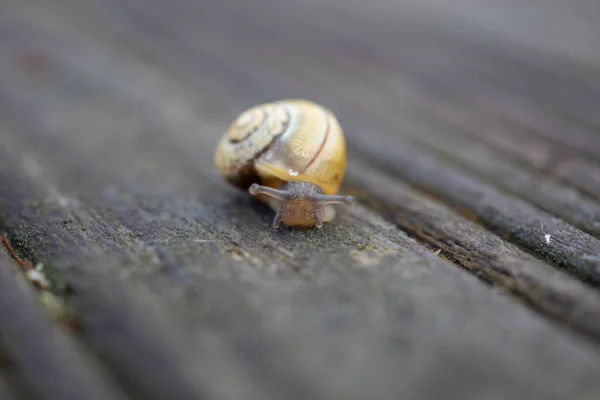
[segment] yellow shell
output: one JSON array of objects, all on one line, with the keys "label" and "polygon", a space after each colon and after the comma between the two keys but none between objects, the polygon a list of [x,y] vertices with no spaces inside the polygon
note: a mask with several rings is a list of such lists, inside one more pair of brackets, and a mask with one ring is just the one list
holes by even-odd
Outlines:
[{"label": "yellow shell", "polygon": [[330,110],[312,102],[300,99],[286,99],[279,101],[261,104],[244,111],[228,128],[218,145],[215,155],[215,164],[220,175],[233,184],[245,189],[254,182],[277,189],[286,182],[299,181],[315,184],[327,195],[336,194],[344,177],[346,162],[346,145],[343,132],[337,120]]}]

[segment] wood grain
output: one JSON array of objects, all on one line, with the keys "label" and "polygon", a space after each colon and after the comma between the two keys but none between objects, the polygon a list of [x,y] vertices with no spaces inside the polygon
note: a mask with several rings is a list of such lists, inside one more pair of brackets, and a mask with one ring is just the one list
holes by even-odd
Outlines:
[{"label": "wood grain", "polygon": [[596,323],[600,316],[600,297],[596,290],[592,290],[538,259],[503,241],[500,237],[486,230],[476,223],[477,218],[462,209],[463,215],[419,192],[405,183],[399,182],[366,163],[356,163],[349,167],[347,182],[358,199],[372,207],[392,222],[426,245],[433,251],[438,251],[445,257],[488,282],[512,293],[542,312],[547,313],[568,326],[575,327],[595,337],[600,337],[600,327]]},{"label": "wood grain", "polygon": [[0,376],[0,394],[1,398],[8,400],[14,400],[15,398],[13,394],[9,389],[9,388],[4,379]]},{"label": "wood grain", "polygon": [[3,256],[0,260],[0,291],[1,295],[0,332],[8,357],[18,366],[19,372],[35,390],[40,399],[77,399],[86,398],[95,399],[125,399],[107,380],[103,379],[103,373],[89,362],[73,342],[64,333],[50,323],[47,317],[40,308],[30,289],[21,277],[13,277],[15,270]]},{"label": "wood grain", "polygon": [[[599,186],[594,171],[600,170],[596,107],[600,91],[593,66],[527,48],[442,22],[368,12],[357,2],[303,3],[229,0],[225,2],[161,1],[27,0],[8,3],[0,16],[0,222],[20,256],[43,264],[53,290],[78,324],[69,332],[49,320],[6,257],[0,261],[0,292],[2,345],[12,364],[0,371],[14,393],[35,389],[39,398],[51,398],[60,389],[73,398],[190,399],[423,399],[439,395],[459,399],[504,398],[595,399],[600,391],[600,295]],[[273,211],[219,179],[213,165],[213,150],[221,134],[239,112],[258,103],[288,97],[306,97],[332,108],[346,132],[350,151],[344,192],[357,196],[358,205],[339,208],[338,218],[320,230],[270,229]],[[72,386],[64,384],[69,373],[82,376]]]}]

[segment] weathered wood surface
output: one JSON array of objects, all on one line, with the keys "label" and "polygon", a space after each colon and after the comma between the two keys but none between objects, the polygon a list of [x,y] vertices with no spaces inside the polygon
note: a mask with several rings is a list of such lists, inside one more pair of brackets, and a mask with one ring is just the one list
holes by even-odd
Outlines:
[{"label": "weathered wood surface", "polygon": [[[35,388],[39,397],[45,399],[80,399],[84,398],[97,399],[105,399],[115,395],[115,391],[108,388],[102,377],[103,375],[95,366],[91,365],[74,342],[49,321],[37,302],[33,292],[22,277],[14,277],[16,269],[9,263],[7,258],[1,257],[0,288],[2,295],[2,302],[0,310],[0,323],[2,327],[2,341],[12,360],[29,382],[27,386]],[[69,385],[64,384],[71,381]]]},{"label": "weathered wood surface", "polygon": [[[23,0],[4,3],[0,19],[0,224],[21,256],[41,263],[73,326],[49,313],[47,292],[38,304],[10,259],[0,255],[0,396],[19,398],[85,398],[154,399],[354,399],[497,398],[596,399],[600,394],[600,153],[598,70],[584,63],[505,42],[492,35],[477,39],[466,27],[455,33],[440,22],[422,23],[410,16],[381,14],[385,7],[368,11],[358,2],[290,2],[230,0],[226,2],[161,1]],[[220,180],[211,162],[215,144],[236,113],[257,103],[287,97],[307,97],[333,109],[346,131],[350,152],[345,192],[355,194],[359,203],[321,230],[270,229],[271,211]]]}]

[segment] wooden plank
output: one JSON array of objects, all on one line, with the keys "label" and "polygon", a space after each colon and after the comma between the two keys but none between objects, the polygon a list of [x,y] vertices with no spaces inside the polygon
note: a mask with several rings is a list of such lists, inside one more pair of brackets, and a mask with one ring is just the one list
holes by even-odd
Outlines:
[{"label": "wooden plank", "polygon": [[478,221],[489,229],[548,262],[563,268],[567,271],[593,284],[597,284],[600,278],[598,266],[600,262],[600,241],[566,223],[559,219],[555,218],[512,196],[503,195],[478,181],[451,170],[434,158],[421,156],[415,157],[407,147],[398,146],[394,147],[370,143],[362,142],[357,145],[363,155],[370,154],[372,162],[378,162],[397,175],[437,196],[441,197],[454,206],[467,210],[476,217]]},{"label": "wooden plank", "polygon": [[97,367],[91,363],[72,340],[49,321],[48,316],[43,314],[33,294],[20,277],[15,277],[15,269],[6,256],[0,255],[0,332],[7,354],[16,364],[21,374],[35,390],[40,399],[80,399],[85,398],[103,400],[124,398]]},{"label": "wooden plank", "polygon": [[3,362],[0,378],[3,387],[0,389],[0,393],[8,400],[17,400],[24,399],[39,400],[40,398],[36,391],[36,389],[30,385],[29,381],[22,376],[16,369],[17,368],[12,361],[7,358]]},{"label": "wooden plank", "polygon": [[595,199],[600,199],[600,183],[597,177],[600,176],[600,167],[596,161],[566,147],[560,143],[542,136],[529,127],[480,107],[457,95],[443,90],[432,91],[428,94],[420,91],[418,97],[430,104],[429,110],[433,119],[442,119],[452,128],[456,128],[488,143],[493,149],[504,153],[509,157],[514,157],[515,161],[528,166],[540,176],[550,175],[567,183]]},{"label": "wooden plank", "polygon": [[[527,119],[533,125],[541,128],[540,133],[568,143],[560,128],[568,126],[570,130],[571,145],[578,146],[588,142],[594,149],[599,145],[594,139],[598,99],[600,88],[595,82],[597,71],[594,65],[577,64],[577,60],[570,60],[513,42],[503,40],[482,30],[472,29],[468,24],[444,23],[443,18],[431,21],[425,28],[421,22],[404,19],[399,21],[379,24],[360,25],[369,32],[348,31],[349,39],[358,41],[357,47],[368,46],[373,50],[368,54],[381,64],[394,66],[415,76],[428,77],[455,89],[459,94],[472,96],[487,105],[496,105],[496,111],[503,109],[513,116]],[[417,53],[419,57],[404,57],[404,51]],[[416,29],[420,36],[418,41],[413,40]],[[402,52],[389,50],[402,48]],[[426,58],[428,63],[421,62]]]},{"label": "wooden plank", "polygon": [[[555,137],[569,145],[578,145],[583,152],[598,148],[594,128],[584,121],[596,121],[600,89],[593,79],[598,75],[593,66],[585,66],[506,41],[482,31],[471,29],[468,23],[462,25],[435,18],[426,23],[408,13],[404,17],[400,11],[394,18],[371,18],[344,7],[333,9],[324,5],[301,3],[281,8],[272,7],[266,17],[261,9],[236,0],[235,7],[223,6],[221,10],[211,7],[205,10],[206,24],[218,30],[217,24],[246,17],[244,31],[252,33],[252,37],[246,36],[224,42],[230,47],[255,38],[269,45],[251,47],[254,51],[270,53],[270,46],[287,47],[288,52],[303,58],[303,62],[314,62],[312,55],[326,58],[334,50],[338,59],[354,58],[362,65],[397,74],[408,73],[415,77],[434,79],[451,87],[463,95],[476,96],[477,101],[492,105],[496,100],[515,99],[505,105],[512,108],[515,114],[530,118],[543,126],[541,133]],[[221,30],[222,38],[236,38],[234,30]],[[567,125],[570,131],[571,140],[567,140],[559,127]],[[287,29],[283,29],[281,21],[285,21]],[[577,117],[569,114],[585,112]],[[131,8],[135,8],[135,2],[130,2]],[[305,29],[309,23],[311,30]]]},{"label": "wooden plank", "polygon": [[[581,194],[577,189],[553,177],[532,169],[508,155],[483,142],[473,135],[459,127],[448,125],[444,120],[431,120],[421,124],[417,123],[414,128],[408,122],[405,129],[411,132],[415,139],[438,154],[440,159],[446,159],[448,164],[468,175],[474,176],[485,182],[489,182],[507,193],[517,196],[558,217],[595,237],[600,239],[600,204],[594,199]],[[468,126],[470,130],[477,129],[477,126]]]},{"label": "wooden plank", "polygon": [[39,396],[35,393],[35,389],[31,387],[26,379],[18,373],[17,368],[13,360],[10,359],[8,353],[4,347],[4,345],[0,345],[0,394],[9,400],[22,399],[32,399],[39,400]]},{"label": "wooden plank", "polygon": [[[359,0],[327,1],[328,8],[336,7],[335,12],[351,12],[363,19],[370,18],[378,22],[397,22],[404,17],[408,21],[423,20],[434,23],[434,29],[444,22],[450,27],[466,31],[470,28],[471,35],[495,40],[512,56],[519,55],[515,48],[507,46],[507,41],[512,44],[517,43],[536,64],[547,68],[547,59],[531,57],[541,51],[569,57],[593,65],[597,62],[600,54],[600,47],[596,40],[597,27],[593,24],[599,11],[599,4],[585,0],[576,0],[570,3],[556,2],[549,3],[544,0],[507,0],[500,4],[492,0],[475,1],[469,0],[454,0],[444,3],[434,0],[405,0],[401,2],[390,2],[383,0],[375,0],[367,5]],[[317,0],[308,0],[302,4],[316,5],[324,5]],[[553,68],[560,66],[559,59],[554,58]],[[568,68],[558,69],[565,74]]]},{"label": "wooden plank", "polygon": [[3,377],[0,374],[0,398],[8,400],[14,400],[17,398],[13,396],[13,393],[9,390],[8,386],[5,382]]},{"label": "wooden plank", "polygon": [[[488,98],[480,99],[482,95],[473,96],[460,86],[456,87],[440,73],[427,75],[415,68],[393,74],[378,74],[370,78],[369,84],[374,85],[394,98],[409,115],[403,118],[429,120],[446,125],[448,135],[434,134],[435,129],[422,129],[426,133],[433,133],[436,139],[441,140],[445,138],[454,137],[457,130],[475,140],[482,140],[492,145],[492,149],[500,155],[505,152],[507,156],[518,158],[520,162],[539,170],[539,175],[543,176],[549,173],[568,182],[598,198],[600,194],[594,172],[599,171],[596,151],[591,158],[583,153],[571,150],[568,135],[561,134],[561,141],[545,136],[546,129],[538,129],[535,124],[527,123],[518,118],[512,118],[499,111],[497,107],[486,106],[496,96],[502,96],[498,89],[486,91]],[[520,106],[520,113],[530,116],[536,113],[534,107],[543,108],[543,104],[517,102]],[[592,134],[586,143],[594,148],[599,140]],[[379,101],[375,109],[389,107],[390,102]],[[556,119],[554,115],[549,118],[542,114],[538,118],[544,121]],[[552,129],[557,130],[557,122],[550,122]],[[584,176],[576,169],[589,171]],[[457,151],[448,149],[450,153],[461,155]],[[570,120],[570,127],[578,122]],[[561,132],[570,131],[566,126]],[[561,121],[558,125],[564,125],[565,121]]]},{"label": "wooden plank", "polygon": [[[595,229],[596,227],[596,223],[588,217],[593,217],[594,215],[595,205],[594,203],[590,203],[588,212],[587,213],[583,210],[580,209],[575,211],[581,215],[578,219],[580,221],[587,222],[588,224],[591,223],[590,229]],[[552,199],[556,196],[551,196],[551,194],[555,194],[556,190],[560,190],[563,188],[555,188],[557,189],[553,192],[549,193],[543,193],[541,194],[546,194],[548,195],[543,197],[547,199],[547,201],[553,200]],[[248,61],[252,59],[248,53],[242,53],[245,57],[243,58],[247,61],[244,64],[244,68],[249,68]],[[353,131],[355,130],[349,130],[349,134],[354,136],[358,133]],[[236,97],[243,97],[243,93],[238,95],[237,93],[233,96]],[[572,196],[572,190],[571,192],[567,192],[566,195],[568,198],[571,194]],[[180,42],[185,43],[186,36],[185,38],[184,36]],[[498,176],[502,176],[499,172],[495,172],[497,177]],[[545,237],[543,236],[547,233],[542,233],[539,237]],[[536,192],[532,191],[528,193],[531,193],[536,194]],[[258,70],[261,68],[254,68],[254,70]],[[565,212],[568,212],[569,210],[565,208]],[[241,49],[235,48],[236,52],[237,51]],[[590,266],[590,271],[594,269]],[[575,214],[575,212],[571,212],[571,214]],[[539,229],[543,228],[541,225]],[[223,79],[224,82],[227,79]],[[592,266],[595,265],[592,262]],[[151,26],[156,26],[155,24]],[[323,82],[318,82],[321,83],[325,83]],[[225,90],[225,87],[222,88]],[[352,122],[352,119],[349,120]],[[273,86],[272,84],[270,87]],[[225,53],[228,54],[230,53]],[[262,67],[264,66],[259,66]],[[592,247],[593,249],[593,244]]]},{"label": "wooden plank", "polygon": [[[184,398],[316,399],[427,398],[442,394],[454,398],[593,398],[597,395],[600,352],[594,343],[573,335],[510,297],[496,292],[470,274],[426,250],[379,214],[359,204],[353,209],[340,209],[339,220],[320,231],[270,230],[271,211],[220,181],[211,165],[214,144],[239,107],[282,94],[304,80],[300,74],[295,81],[263,61],[219,40],[226,29],[217,23],[195,27],[226,8],[189,2],[97,3],[79,2],[67,10],[45,2],[24,2],[14,6],[0,20],[10,33],[0,43],[0,186],[11,190],[0,196],[0,223],[10,230],[19,252],[46,264],[52,280],[84,329],[76,334],[132,398],[163,398],[175,390]],[[425,203],[422,192],[409,205],[424,205],[418,219],[442,240],[442,221],[480,239],[469,248],[468,238],[445,239],[445,251],[473,258],[472,264],[491,277],[493,272],[510,274],[504,282],[512,284],[537,307],[566,319],[569,326],[594,334],[597,305],[597,294],[454,215],[436,200]],[[520,210],[557,224],[589,245],[591,239],[560,221],[550,219],[527,204],[504,196],[451,170],[453,182],[464,183],[466,204],[476,205],[483,190],[492,205]],[[392,165],[408,167],[409,179],[448,190],[436,165],[421,160],[422,152],[409,144]],[[343,121],[360,122],[342,93],[318,87],[323,76],[310,64],[312,79],[304,90],[339,107]],[[374,198],[397,192],[395,178],[381,178],[381,188],[371,183],[366,194]],[[359,185],[368,184],[369,172],[352,163],[348,177]],[[244,25],[244,7],[233,15],[237,33],[252,33],[252,26]],[[554,242],[550,250],[574,263],[575,253]],[[353,160],[369,164],[368,150],[352,155]],[[372,139],[385,147],[386,134],[380,130]],[[356,144],[359,131],[352,127],[348,132]],[[381,154],[397,158],[397,148]],[[404,210],[394,201],[395,213]]]},{"label": "wooden plank", "polygon": [[[438,383],[437,390],[450,390],[457,395],[473,395],[490,390],[487,383],[480,387],[473,383],[496,381],[500,375],[511,384],[494,391],[516,390],[524,396],[546,395],[558,398],[574,390],[582,395],[590,388],[580,373],[572,375],[581,368],[593,372],[597,361],[589,358],[596,353],[588,347],[578,352],[576,341],[572,342],[512,303],[476,284],[460,271],[444,267],[436,258],[404,254],[399,265],[395,254],[369,268],[347,261],[342,266],[314,259],[317,280],[304,285],[285,276],[257,273],[255,260],[242,259],[233,266],[231,259],[216,255],[207,260],[207,251],[186,247],[181,224],[174,226],[164,219],[159,229],[149,229],[156,220],[143,218],[177,212],[188,221],[196,220],[202,208],[187,205],[156,202],[155,208],[136,216],[122,209],[122,213],[137,221],[143,242],[163,244],[155,247],[165,256],[162,262],[111,266],[107,259],[96,259],[97,264],[80,258],[75,279],[70,279],[74,294],[69,299],[87,332],[84,339],[114,360],[109,365],[124,368],[119,362],[136,353],[131,345],[147,336],[143,331],[154,331],[154,326],[138,322],[146,310],[131,314],[127,299],[139,297],[138,288],[148,286],[148,292],[139,303],[148,304],[147,296],[154,296],[156,303],[167,303],[167,312],[175,321],[163,321],[162,326],[172,325],[188,339],[182,342],[189,356],[205,369],[220,363],[228,365],[219,347],[219,357],[200,357],[192,343],[208,329],[215,329],[220,337],[231,337],[239,358],[250,352],[247,368],[263,372],[252,374],[273,397],[303,395],[301,382],[311,381],[311,398],[320,398],[329,394],[342,398],[363,398],[368,394],[386,398],[405,391],[416,397],[428,396],[432,387],[427,379],[448,374],[458,362],[463,366],[447,385]],[[563,353],[557,373],[563,383],[578,380],[563,387],[565,392],[542,393],[532,382],[537,379],[545,381],[549,372],[536,363],[545,363],[549,354]],[[534,379],[531,371],[515,370],[513,357],[529,348],[527,358],[542,375]],[[508,334],[513,345],[507,354],[483,350],[506,339]],[[200,272],[184,268],[183,260],[200,260],[189,252],[204,253]],[[453,349],[447,364],[430,354],[439,347]],[[65,238],[77,234],[58,223],[48,234],[56,237],[62,230]],[[531,339],[520,348],[521,334],[514,334],[532,328]],[[550,342],[541,346],[538,361],[533,361],[531,351],[546,340]],[[256,238],[246,238],[238,247],[245,250]],[[131,279],[123,291],[118,282],[119,278]],[[522,390],[514,387],[523,376],[527,377]],[[124,205],[123,197],[113,195],[114,204]],[[43,244],[43,239],[32,237],[30,245]],[[125,305],[122,317],[113,304]],[[336,353],[350,359],[341,365]],[[477,332],[478,340],[471,341],[469,332]],[[480,362],[490,367],[481,375]],[[98,275],[106,275],[107,285],[99,281]],[[352,362],[355,356],[361,359],[360,367]],[[124,371],[140,373],[143,367]],[[211,380],[214,390],[218,392],[217,381]],[[355,219],[345,223],[363,225]],[[485,305],[493,299],[492,311]],[[514,312],[523,313],[520,317],[510,317]],[[294,241],[303,240],[301,236],[294,235]],[[134,357],[135,363],[147,360]],[[326,236],[324,241],[336,240]]]},{"label": "wooden plank", "polygon": [[[424,398],[445,391],[453,397],[478,397],[491,391],[502,397],[510,392],[517,397],[546,395],[559,399],[567,393],[584,397],[595,389],[580,374],[575,378],[573,367],[584,375],[596,369],[595,360],[586,361],[594,352],[564,349],[570,355],[551,365],[562,370],[556,375],[540,364],[560,353],[563,341],[555,341],[546,336],[553,330],[545,328],[535,329],[529,342],[521,347],[523,320],[498,311],[507,299],[493,295],[495,305],[492,313],[479,301],[467,300],[464,295],[493,294],[482,286],[463,281],[464,275],[459,271],[443,267],[431,258],[395,261],[393,256],[370,268],[356,268],[349,262],[344,269],[336,268],[339,275],[332,280],[333,264],[323,264],[330,277],[301,282],[262,273],[253,277],[242,264],[232,278],[230,261],[196,264],[197,272],[186,271],[186,279],[158,272],[136,273],[136,264],[87,264],[76,273],[74,292],[81,292],[85,300],[76,297],[69,300],[78,307],[87,302],[84,313],[90,319],[101,320],[118,317],[105,299],[114,292],[97,288],[98,276],[105,274],[111,288],[117,288],[114,301],[120,304],[122,285],[127,288],[127,300],[141,298],[140,303],[169,305],[166,314],[171,318],[163,320],[161,326],[168,324],[179,332],[178,342],[169,341],[172,348],[179,342],[194,363],[191,367],[205,371],[215,367],[231,386],[240,384],[239,374],[250,378],[254,384],[246,393],[252,399],[263,389],[267,398],[363,398],[368,395],[378,398],[394,398],[403,393],[412,398]],[[132,352],[115,341],[95,335],[95,343],[103,342],[103,351],[109,354]],[[576,378],[577,384],[553,387],[561,393],[543,389],[549,373],[563,382]],[[132,329],[122,329],[124,344],[144,335],[137,324],[131,324]],[[514,360],[523,357],[524,352],[528,361],[544,372],[537,379],[532,370],[522,364],[515,368]],[[503,347],[503,353],[487,346],[496,341],[510,340],[511,346]],[[207,380],[211,387],[218,393],[219,379]],[[93,332],[99,325],[83,323]],[[575,359],[586,367],[569,364]],[[230,353],[236,363],[226,362]],[[136,288],[148,288],[140,293]]]},{"label": "wooden plank", "polygon": [[[231,350],[223,344],[195,359],[188,355],[195,345],[183,341],[181,333],[172,329],[182,322],[170,315],[175,309],[165,309],[164,300],[159,297],[145,293],[138,283],[128,281],[125,286],[122,276],[130,269],[134,275],[142,265],[124,261],[119,263],[115,257],[96,257],[78,266],[69,280],[70,293],[68,299],[70,311],[78,317],[78,322],[84,329],[79,335],[107,366],[130,395],[134,398],[164,400],[175,398],[183,399],[237,398],[242,395],[250,399],[269,398],[269,393],[262,393],[240,373],[239,361],[230,355]],[[218,338],[203,334],[202,329],[197,331],[198,338],[214,342],[213,347],[219,342]]]},{"label": "wooden plank", "polygon": [[420,241],[427,244],[434,251],[441,251],[442,255],[494,285],[511,292],[540,311],[548,314],[564,325],[586,333],[597,339],[600,338],[600,297],[597,292],[553,269],[547,264],[506,243],[502,239],[450,209],[407,185],[384,175],[380,171],[364,162],[360,162],[349,166],[347,183],[353,194],[361,201],[369,205]]}]

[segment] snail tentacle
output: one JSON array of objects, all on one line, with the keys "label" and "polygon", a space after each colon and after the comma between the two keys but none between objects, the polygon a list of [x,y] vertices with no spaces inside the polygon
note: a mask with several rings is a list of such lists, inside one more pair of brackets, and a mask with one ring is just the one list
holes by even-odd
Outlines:
[{"label": "snail tentacle", "polygon": [[272,227],[274,228],[278,228],[282,219],[283,213],[283,209],[280,207],[277,211],[275,215],[272,223]]},{"label": "snail tentacle", "polygon": [[274,198],[278,200],[288,200],[290,193],[285,191],[272,188],[254,183],[249,188],[249,193],[254,196],[258,194],[262,194],[267,195]]},{"label": "snail tentacle", "polygon": [[311,198],[315,203],[322,204],[344,204],[350,206],[354,204],[354,200],[353,196],[331,195],[315,195]]},{"label": "snail tentacle", "polygon": [[318,228],[322,228],[323,226],[322,217],[321,219],[320,213],[318,208],[316,208],[314,212],[315,224],[316,227]]}]

